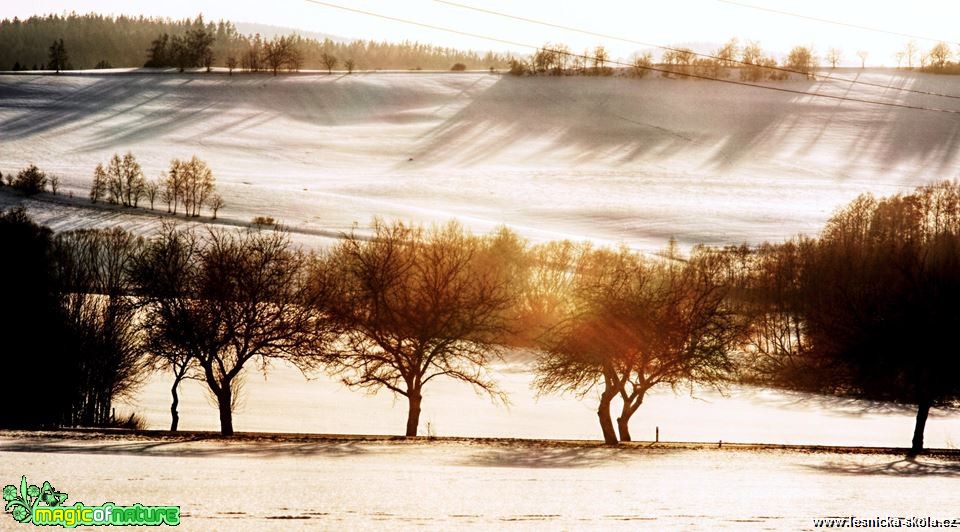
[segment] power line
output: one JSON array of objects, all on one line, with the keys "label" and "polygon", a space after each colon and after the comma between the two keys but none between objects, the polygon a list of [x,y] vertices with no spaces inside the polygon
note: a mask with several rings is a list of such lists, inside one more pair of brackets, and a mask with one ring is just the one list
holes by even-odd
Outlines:
[{"label": "power line", "polygon": [[[645,66],[610,60],[605,62],[610,64],[676,75],[690,78],[707,80],[716,82],[793,94],[810,97],[853,102],[897,108],[956,114],[960,115],[960,110],[927,107],[914,105],[816,93],[780,87],[767,86],[691,73],[679,72],[653,66]],[[304,0],[307,2],[327,7],[425,28],[513,46],[535,50],[542,49],[539,46],[440,26],[345,6],[320,0]],[[570,57],[588,60],[595,58],[582,54],[578,54],[563,50],[547,50]]]},{"label": "power line", "polygon": [[[933,42],[952,42],[948,40],[916,35],[849,23],[816,17],[764,7],[739,2],[732,0],[716,0],[717,2],[762,11],[829,24],[897,36]],[[960,44],[960,43],[953,42],[952,44]]]},{"label": "power line", "polygon": [[[534,24],[583,34],[605,39],[613,40],[675,52],[682,50],[670,47],[603,33],[591,31],[530,18],[518,16],[502,12],[459,3],[448,0],[432,0],[435,2],[455,7]],[[844,77],[831,76],[832,80],[867,86],[937,97],[960,99],[960,96],[942,93],[905,88],[890,87],[886,85]],[[686,50],[681,51],[690,52],[697,56],[749,66],[757,66],[752,63],[736,59],[719,57],[715,55],[699,53]],[[806,72],[796,70],[783,67],[771,66],[765,66],[766,69],[788,73],[806,75]]]}]

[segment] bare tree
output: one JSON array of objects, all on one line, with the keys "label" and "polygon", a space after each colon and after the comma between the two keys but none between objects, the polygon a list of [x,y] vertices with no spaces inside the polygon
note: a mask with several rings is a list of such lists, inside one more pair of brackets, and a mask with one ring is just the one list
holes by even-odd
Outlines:
[{"label": "bare tree", "polygon": [[741,51],[741,60],[744,65],[740,71],[740,76],[741,80],[752,81],[758,81],[764,77],[764,70],[762,67],[765,61],[762,49],[758,41],[748,41]]},{"label": "bare tree", "polygon": [[693,65],[696,55],[690,48],[674,48],[666,50],[662,57],[662,62],[667,65],[673,67],[670,72],[661,72],[662,77],[670,77],[671,74],[677,74],[681,75],[688,73],[689,67]]},{"label": "bare tree", "polygon": [[164,224],[158,237],[147,243],[142,252],[136,259],[132,268],[133,277],[139,288],[140,306],[144,315],[143,326],[146,349],[151,365],[157,369],[168,370],[173,374],[170,431],[177,431],[179,423],[179,387],[182,381],[188,378],[200,378],[196,362],[197,349],[193,346],[201,344],[204,331],[190,318],[197,316],[193,295],[190,291],[199,283],[197,264],[200,260],[200,248],[194,234],[170,224]]},{"label": "bare tree", "polygon": [[598,45],[593,51],[592,57],[593,69],[594,75],[607,75],[611,70],[605,65],[609,60],[609,54],[603,45]]},{"label": "bare tree", "polygon": [[949,45],[943,42],[939,42],[931,48],[927,55],[928,55],[931,67],[940,70],[942,70],[953,55]]},{"label": "bare tree", "polygon": [[291,36],[290,41],[290,48],[286,63],[286,67],[288,71],[298,72],[302,68],[304,60],[304,56],[298,45],[299,40]]},{"label": "bare tree", "polygon": [[90,194],[91,199],[94,203],[105,195],[108,202],[129,207],[137,207],[140,200],[143,196],[146,183],[141,166],[132,153],[129,152],[122,157],[118,154],[114,154],[105,168],[101,163],[95,168],[94,179]]},{"label": "bare tree", "polygon": [[161,192],[161,199],[167,203],[167,211],[175,215],[177,214],[178,207],[184,191],[184,172],[182,168],[183,164],[179,159],[175,159],[170,162],[170,167],[165,178],[162,183]]},{"label": "bare tree", "polygon": [[548,332],[563,320],[568,313],[570,285],[572,278],[570,274],[577,259],[587,249],[585,244],[577,244],[564,240],[538,244],[527,251],[525,272],[519,292],[516,330],[520,333],[512,339],[512,344],[524,347],[536,347],[539,340]]},{"label": "bare tree", "polygon": [[219,210],[223,208],[225,205],[224,201],[220,195],[216,193],[214,193],[208,198],[207,203],[212,213],[212,219],[217,219],[217,215]]},{"label": "bare tree", "polygon": [[186,215],[190,217],[196,217],[200,215],[202,207],[206,205],[209,197],[215,193],[215,177],[208,165],[194,155],[190,160],[184,160],[174,159],[171,163],[169,172],[161,191],[161,196],[168,204],[168,212],[172,203],[172,212],[176,215],[178,204],[182,204]]},{"label": "bare tree", "polygon": [[826,57],[826,61],[830,63],[832,68],[836,68],[842,57],[842,53],[840,49],[836,48],[831,48],[827,50]]},{"label": "bare tree", "polygon": [[905,57],[906,53],[902,51],[899,51],[894,54],[894,56],[897,62],[897,69],[901,69],[903,61]]},{"label": "bare tree", "polygon": [[141,241],[129,233],[118,229],[103,230],[81,230],[62,233],[55,238],[53,254],[57,278],[61,287],[60,300],[69,333],[70,359],[78,371],[70,377],[76,389],[69,425],[105,425],[113,422],[112,401],[129,393],[143,380],[143,340],[137,323],[136,302],[130,295],[132,285],[129,273],[131,263],[139,253]]},{"label": "bare tree", "polygon": [[789,53],[786,63],[787,68],[798,72],[805,73],[808,77],[812,77],[818,65],[818,60],[814,53],[812,48],[803,46],[796,46]]},{"label": "bare tree", "polygon": [[629,419],[639,409],[648,390],[657,385],[676,386],[683,383],[701,383],[719,386],[732,372],[734,365],[730,354],[745,332],[745,324],[728,304],[727,262],[724,255],[706,250],[696,251],[689,261],[681,261],[670,252],[664,260],[650,260],[624,249],[617,251],[602,249],[582,254],[575,267],[568,308],[573,312],[545,337],[543,354],[538,365],[537,387],[542,391],[571,391],[585,393],[602,381],[598,414],[605,443],[618,443],[609,406],[618,394],[622,401],[622,409],[617,421],[620,440],[630,442]]},{"label": "bare tree", "polygon": [[327,360],[329,371],[341,376],[346,385],[374,390],[385,388],[408,399],[409,407],[405,436],[417,436],[424,387],[435,378],[446,377],[465,382],[495,398],[505,399],[487,373],[490,362],[500,355],[499,339],[507,332],[508,314],[515,297],[509,272],[497,253],[497,237],[479,238],[466,234],[460,226],[453,223],[427,230],[399,223],[388,225],[377,219],[373,225],[373,238],[366,239],[354,234],[349,235],[333,250],[327,262],[337,288],[326,311],[345,332]]},{"label": "bare tree", "polygon": [[347,74],[352,74],[354,70],[355,66],[355,63],[353,59],[348,59],[344,61],[344,66],[347,70]]},{"label": "bare tree", "polygon": [[332,74],[332,69],[337,65],[338,61],[336,57],[326,51],[321,54],[321,61],[324,66],[328,69],[328,74]]},{"label": "bare tree", "polygon": [[588,48],[581,54],[573,55],[571,67],[574,72],[579,75],[585,75],[587,68],[587,61],[590,56],[590,52]]},{"label": "bare tree", "polygon": [[[285,359],[302,365],[314,359],[308,357],[324,346],[324,335],[329,334],[327,322],[318,310],[324,306],[314,298],[318,293],[305,282],[310,258],[297,250],[291,249],[287,234],[278,231],[233,233],[210,231],[200,244],[198,259],[176,261],[176,275],[168,278],[173,287],[156,286],[150,279],[165,279],[160,276],[140,276],[149,280],[141,289],[155,301],[154,319],[166,353],[192,361],[218,403],[222,434],[228,436],[234,434],[233,411],[243,368],[253,359],[264,365],[271,359]],[[164,256],[164,249],[182,249],[176,232],[166,231],[153,245],[162,251],[145,257]]]},{"label": "bare tree", "polygon": [[748,41],[741,51],[741,61],[746,64],[754,65],[759,64],[763,57],[763,51],[758,41]]},{"label": "bare tree", "polygon": [[50,175],[48,179],[48,183],[51,189],[52,194],[57,195],[60,185],[60,180],[59,176],[55,175]]},{"label": "bare tree", "polygon": [[536,50],[531,59],[531,66],[534,73],[544,73],[553,70],[557,62],[557,54],[552,44],[548,42],[540,48]]},{"label": "bare tree", "polygon": [[228,69],[228,73],[232,76],[232,72],[236,69],[238,65],[238,61],[234,55],[227,56],[227,58],[225,63]]},{"label": "bare tree", "polygon": [[651,70],[653,63],[652,52],[645,52],[642,54],[638,54],[634,59],[632,65],[634,76],[641,78],[646,76]]},{"label": "bare tree", "polygon": [[156,181],[146,181],[144,188],[144,192],[145,196],[149,202],[151,210],[154,210],[156,200],[160,191],[161,184],[164,177],[161,175],[160,179]]},{"label": "bare tree", "polygon": [[746,276],[737,288],[740,300],[744,303],[741,308],[749,323],[747,350],[751,355],[744,360],[740,379],[749,384],[791,388],[817,392],[826,381],[822,378],[823,371],[810,367],[813,360],[806,357],[809,346],[804,331],[806,327],[801,305],[801,297],[798,281],[803,261],[813,243],[809,238],[799,238],[777,245],[766,244],[754,249],[737,249]]},{"label": "bare tree", "polygon": [[860,57],[861,63],[861,69],[865,68],[865,63],[868,57],[869,53],[868,51],[864,50],[860,50],[856,52],[859,59]]},{"label": "bare tree", "polygon": [[241,66],[251,72],[260,72],[263,68],[264,41],[258,32],[250,41],[248,49],[241,55]]},{"label": "bare tree", "polygon": [[740,55],[739,41],[736,38],[732,38],[713,54],[721,67],[730,67],[737,64],[737,59]]},{"label": "bare tree", "polygon": [[912,69],[914,65],[914,59],[917,55],[919,51],[919,47],[915,41],[911,40],[905,45],[904,52],[907,62],[908,68]]},{"label": "bare tree", "polygon": [[105,197],[107,192],[107,179],[106,172],[102,164],[103,163],[98,163],[97,167],[95,168],[93,180],[90,191],[89,196],[92,203],[96,203]]},{"label": "bare tree", "polygon": [[277,36],[271,41],[264,43],[263,48],[263,58],[275,77],[279,70],[285,66],[292,70],[299,69],[299,63],[302,59],[293,37],[289,36]]},{"label": "bare tree", "polygon": [[215,191],[215,178],[211,170],[206,163],[195,156],[188,161],[183,161],[180,166],[183,176],[183,202],[189,216],[198,217],[202,208],[207,202],[207,198]]}]

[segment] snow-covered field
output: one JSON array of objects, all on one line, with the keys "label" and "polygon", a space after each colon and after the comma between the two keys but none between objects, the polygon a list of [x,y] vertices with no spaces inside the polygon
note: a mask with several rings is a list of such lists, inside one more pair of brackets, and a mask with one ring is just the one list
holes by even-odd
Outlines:
[{"label": "snow-covered field", "polygon": [[954,487],[960,468],[956,458],[923,458],[912,462],[895,455],[736,449],[626,448],[542,443],[455,441],[407,442],[339,440],[259,441],[181,441],[141,439],[58,440],[0,434],[0,479],[10,483],[27,473],[29,481],[47,481],[70,496],[66,503],[179,505],[183,514],[181,528],[188,530],[343,530],[366,529],[490,530],[500,528],[550,530],[727,530],[813,530],[815,518],[849,516],[867,519],[894,517],[959,518]]},{"label": "snow-covered field", "polygon": [[[173,159],[197,155],[210,163],[227,206],[220,214],[227,223],[244,223],[258,215],[275,217],[292,229],[297,243],[322,248],[332,236],[379,215],[428,222],[457,218],[478,232],[506,223],[530,239],[572,238],[616,242],[647,250],[661,248],[672,235],[683,244],[757,242],[816,232],[834,209],[863,192],[887,194],[960,174],[960,114],[896,108],[696,81],[658,79],[520,78],[472,73],[325,75],[155,75],[136,72],[54,76],[0,75],[0,169],[5,175],[32,162],[62,177],[65,198],[28,200],[0,193],[0,208],[22,202],[36,219],[58,230],[116,224],[149,234],[157,217],[89,208],[82,203],[96,163],[129,149],[153,178]],[[619,451],[607,449],[473,444],[317,443],[307,445],[272,443],[29,442],[4,436],[2,478],[45,477],[87,502],[124,498],[148,504],[180,503],[192,518],[186,529],[285,529],[292,525],[327,528],[503,526],[560,529],[601,528],[809,528],[816,516],[939,515],[955,506],[949,485],[960,472],[952,462],[899,463],[899,457],[733,451]],[[632,422],[635,438],[681,441],[907,446],[914,413],[885,406],[735,388],[728,397],[700,389],[691,397],[660,390],[647,400]],[[455,383],[437,382],[426,391],[421,431],[450,436],[598,439],[594,397],[534,397],[530,370],[517,362],[495,372],[512,404],[498,406]],[[347,390],[325,375],[309,380],[281,363],[265,377],[251,370],[235,424],[238,431],[397,434],[402,427],[407,405],[386,395],[370,396]],[[960,100],[898,92],[902,88],[960,95],[960,77],[867,69],[842,73],[888,87],[862,87],[824,78],[775,84],[788,89],[923,107],[960,110]],[[168,426],[168,377],[157,374],[119,409],[140,413],[155,430]],[[217,418],[198,382],[184,387],[180,427],[190,430],[217,430]],[[960,418],[935,410],[926,430],[928,446],[955,448],[960,440]]]},{"label": "snow-covered field", "polygon": [[[248,221],[255,215],[272,216],[295,228],[343,231],[376,215],[426,221],[458,218],[479,231],[505,222],[532,238],[587,238],[659,249],[673,235],[682,243],[755,242],[817,231],[833,209],[863,192],[890,193],[934,180],[957,177],[960,115],[887,107],[693,80],[582,78],[523,78],[471,73],[324,75],[155,75],[139,73],[88,74],[80,76],[0,76],[0,171],[11,172],[31,162],[61,175],[68,191],[85,196],[95,164],[116,152],[134,151],[151,178],[166,168],[171,158],[197,155],[211,163],[227,204],[222,216]],[[824,79],[776,83],[779,88],[926,107],[960,109],[959,100],[899,92],[901,88],[960,95],[960,78],[884,70],[849,70],[841,74],[889,87],[885,89]],[[55,218],[58,229],[85,223],[76,216]]]},{"label": "snow-covered field", "polygon": [[[685,391],[656,390],[649,395],[631,422],[631,433],[637,440],[653,440],[659,427],[661,441],[766,443],[892,447],[909,447],[916,411],[878,403],[835,400],[813,396],[734,387],[723,396],[712,390],[697,390],[692,397]],[[596,393],[583,398],[552,395],[538,397],[530,387],[533,374],[522,362],[500,366],[493,372],[500,386],[509,395],[510,405],[493,404],[487,397],[475,395],[469,386],[453,381],[438,380],[425,387],[420,435],[567,439],[601,439],[596,410]],[[383,392],[376,396],[348,389],[329,377],[314,374],[309,381],[293,367],[277,362],[266,376],[254,370],[246,372],[242,402],[233,422],[237,431],[354,434],[402,434],[407,412],[406,400]],[[159,373],[118,409],[118,415],[133,411],[145,418],[150,429],[167,429],[170,422],[170,376]],[[218,414],[200,381],[185,382],[181,388],[180,429],[218,431]],[[927,424],[925,441],[929,447],[960,448],[960,416],[934,409]]]}]

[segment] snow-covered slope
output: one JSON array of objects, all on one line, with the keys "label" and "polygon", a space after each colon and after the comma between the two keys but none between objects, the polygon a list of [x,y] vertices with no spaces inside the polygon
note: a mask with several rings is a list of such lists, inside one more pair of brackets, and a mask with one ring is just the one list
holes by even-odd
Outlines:
[{"label": "snow-covered slope", "polygon": [[[228,206],[219,215],[230,224],[242,224],[257,215],[272,216],[292,227],[298,243],[323,245],[329,236],[378,215],[439,222],[455,217],[478,231],[506,222],[533,239],[568,237],[624,242],[643,249],[661,248],[671,235],[688,244],[753,242],[818,231],[833,209],[863,192],[889,193],[959,174],[960,115],[803,96],[793,93],[691,80],[599,78],[517,78],[476,73],[321,75],[188,75],[117,72],[58,76],[0,75],[0,170],[7,174],[31,162],[60,175],[71,198],[39,198],[25,203],[35,218],[58,229],[116,224],[147,233],[159,218],[83,206],[94,166],[116,152],[134,151],[151,178],[165,169],[171,158],[197,155],[211,163]],[[709,404],[663,392],[645,404],[635,431],[647,438],[657,425],[672,439],[789,441],[798,443],[905,444],[912,428],[912,412],[878,413],[863,404],[847,410],[782,394],[736,390],[732,400],[707,393]],[[281,369],[265,381],[251,371],[248,408],[237,414],[240,430],[348,432],[393,432],[400,428],[406,406],[383,395],[373,398],[347,391],[327,377],[306,384],[292,368]],[[571,397],[534,398],[526,370],[501,375],[514,406],[506,411],[450,382],[431,390],[423,417],[443,434],[597,438],[595,402]],[[870,70],[845,72],[889,89],[826,80],[778,82],[775,88],[926,107],[960,109],[960,100],[899,92],[897,87],[960,95],[960,77]],[[154,429],[166,425],[168,378],[158,374],[131,402]],[[185,428],[216,429],[216,415],[196,383],[188,384],[183,405]],[[931,446],[956,446],[960,418],[940,416],[927,429]],[[305,405],[309,414],[285,418],[274,414]],[[21,200],[0,193],[0,208]]]},{"label": "snow-covered slope", "polygon": [[[240,220],[267,214],[304,229],[341,231],[378,215],[428,221],[456,217],[480,231],[504,222],[535,238],[572,237],[624,242],[636,247],[657,248],[673,235],[683,243],[757,241],[816,231],[832,210],[863,191],[886,193],[958,174],[960,115],[873,105],[696,80],[598,78],[518,78],[485,74],[409,74],[313,75],[162,75],[132,72],[103,75],[0,76],[0,171],[10,172],[31,162],[62,175],[68,191],[84,195],[95,164],[118,151],[133,150],[151,177],[160,173],[172,158],[197,155],[211,163],[228,205],[223,214]],[[830,80],[777,82],[772,87],[926,107],[960,109],[960,100],[899,92],[897,87],[960,95],[960,78],[891,71],[846,71],[842,74],[890,87],[885,89]]]}]

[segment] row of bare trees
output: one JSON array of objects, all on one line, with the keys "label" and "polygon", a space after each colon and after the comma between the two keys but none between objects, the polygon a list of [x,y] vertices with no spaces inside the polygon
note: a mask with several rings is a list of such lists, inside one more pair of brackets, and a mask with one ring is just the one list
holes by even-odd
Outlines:
[{"label": "row of bare trees", "polygon": [[766,55],[757,41],[748,41],[742,45],[735,37],[710,54],[700,54],[687,47],[666,48],[657,63],[650,51],[635,54],[629,63],[613,60],[603,45],[578,53],[561,43],[546,43],[525,61],[517,58],[510,59],[510,73],[516,75],[613,75],[616,71],[611,65],[619,67],[628,74],[637,77],[643,77],[652,72],[659,72],[662,77],[680,77],[689,76],[726,78],[731,71],[738,70],[741,80],[758,81],[763,79],[780,80],[786,79],[791,72],[811,76],[821,62],[811,47],[803,46],[793,47],[781,66],[773,55]]},{"label": "row of bare trees", "polygon": [[172,430],[178,425],[177,388],[185,377],[204,381],[218,401],[222,433],[233,434],[232,412],[244,366],[253,360],[264,367],[272,359],[285,359],[305,370],[325,368],[351,386],[372,389],[385,388],[408,399],[410,408],[406,435],[417,435],[423,387],[437,376],[458,379],[496,395],[496,384],[486,375],[491,360],[498,356],[514,294],[509,267],[497,254],[503,239],[513,239],[508,232],[496,237],[473,237],[454,224],[429,230],[404,225],[375,222],[373,239],[350,235],[325,256],[305,254],[290,247],[288,238],[280,232],[208,233],[202,236],[171,226],[146,245],[132,273],[144,304],[146,337],[154,363],[173,372]]},{"label": "row of bare trees", "polygon": [[721,385],[733,381],[840,397],[898,403],[917,408],[911,452],[920,453],[930,408],[960,405],[960,359],[952,353],[953,332],[960,319],[956,303],[960,295],[960,183],[943,182],[885,199],[863,196],[837,212],[820,235],[755,248],[697,249],[681,262],[668,249],[663,260],[646,258],[624,250],[578,250],[567,244],[552,244],[543,249],[538,264],[555,266],[533,276],[543,288],[526,293],[555,294],[541,299],[540,310],[554,313],[541,340],[538,387],[545,391],[585,391],[599,385],[600,401],[598,413],[605,441],[616,442],[610,404],[618,395],[623,404],[617,427],[621,440],[629,440],[628,422],[651,385]]},{"label": "row of bare trees", "polygon": [[[901,50],[897,51],[894,55],[898,68],[904,68],[913,69],[916,64],[924,71],[939,72],[946,72],[951,65],[951,59],[958,57],[947,42],[939,42],[933,45],[928,51],[924,52],[915,41],[910,40]],[[829,48],[826,53],[825,59],[835,69],[843,56],[842,51],[837,48]],[[866,61],[869,56],[868,50],[857,50],[856,55],[860,62],[861,68],[865,68]]]},{"label": "row of bare trees", "polygon": [[34,224],[21,208],[0,213],[0,246],[16,252],[17,260],[1,261],[0,274],[7,283],[5,304],[0,306],[0,334],[4,339],[4,347],[0,353],[4,367],[0,382],[9,399],[16,398],[0,414],[0,426],[24,428],[67,426],[102,426],[115,424],[112,402],[133,390],[146,375],[142,370],[144,354],[136,300],[131,295],[128,272],[141,240],[119,229],[97,231],[87,230],[71,231],[55,235],[48,229]]},{"label": "row of bare trees", "polygon": [[[673,245],[653,257],[627,249],[600,248],[563,241],[532,246],[506,229],[475,237],[454,223],[428,228],[376,220],[367,235],[351,233],[324,254],[305,253],[291,246],[283,231],[195,232],[169,225],[145,242],[120,231],[68,233],[57,237],[54,256],[68,330],[87,331],[76,343],[81,350],[110,352],[109,371],[91,370],[90,375],[114,375],[109,382],[132,383],[143,360],[172,371],[172,429],[178,428],[178,386],[186,377],[203,381],[217,400],[223,434],[233,434],[233,409],[246,367],[253,363],[266,370],[271,360],[286,359],[306,371],[325,370],[353,388],[388,391],[406,398],[409,406],[405,435],[417,435],[425,388],[435,378],[455,378],[496,399],[506,399],[491,374],[495,363],[509,346],[535,350],[538,390],[599,395],[598,418],[605,442],[630,441],[629,421],[654,387],[724,386],[732,382],[915,405],[918,411],[912,450],[920,452],[929,408],[955,405],[960,397],[960,360],[949,351],[953,326],[960,322],[960,184],[944,183],[882,200],[864,196],[836,213],[820,236],[756,247],[696,248],[683,257]],[[93,398],[87,419],[105,416],[104,399]],[[127,389],[118,383],[106,397]]]},{"label": "row of bare trees", "polygon": [[953,52],[949,44],[945,42],[939,42],[933,45],[928,51],[924,52],[915,41],[910,40],[901,51],[896,52],[894,56],[897,62],[897,68],[905,67],[911,69],[918,65],[923,71],[942,72],[956,72],[956,63],[951,63],[951,59],[958,58],[958,54]]},{"label": "row of bare trees", "polygon": [[147,180],[141,166],[132,153],[129,152],[123,156],[115,153],[105,167],[101,162],[96,166],[89,195],[91,202],[96,203],[102,200],[127,207],[138,207],[141,200],[148,200],[152,211],[158,200],[167,205],[167,212],[177,214],[181,205],[185,215],[191,217],[199,217],[203,207],[209,207],[213,220],[225,205],[222,198],[216,191],[216,181],[212,171],[206,163],[195,156],[188,160],[175,159],[171,161],[169,169],[155,180]]},{"label": "row of bare trees", "polygon": [[750,302],[752,332],[743,379],[757,383],[837,396],[893,402],[917,407],[912,452],[922,451],[925,425],[931,406],[956,407],[960,398],[960,359],[952,351],[954,328],[960,321],[956,300],[960,297],[960,184],[940,183],[888,198],[861,197],[836,213],[818,238],[798,238],[782,244],[765,246],[745,256],[751,282],[744,285],[744,299]]},{"label": "row of bare trees", "polygon": [[[620,65],[626,73],[641,78],[652,72],[659,72],[662,77],[680,77],[692,75],[703,77],[727,77],[730,71],[738,71],[741,81],[786,80],[790,73],[812,76],[823,60],[835,69],[843,58],[843,52],[835,47],[829,48],[821,59],[812,46],[794,46],[780,64],[775,56],[764,52],[758,41],[749,40],[743,43],[733,38],[711,53],[700,54],[687,47],[665,48],[658,62],[650,51],[636,54],[630,59],[629,64],[612,61],[606,48],[601,45],[578,54],[562,43],[546,43],[525,61],[515,58],[510,60],[510,73],[517,75],[612,75],[614,71],[610,64]],[[955,64],[950,61],[957,56],[946,42],[937,43],[926,52],[922,52],[914,40],[894,55],[899,67],[913,68],[916,63],[925,71],[946,72]],[[861,49],[854,53],[864,69],[870,52]]]},{"label": "row of bare trees", "polygon": [[625,406],[618,420],[619,439],[630,440],[628,422],[652,386],[700,382],[721,383],[733,376],[731,354],[745,326],[728,301],[726,254],[703,250],[687,261],[675,256],[648,258],[627,250],[594,249],[565,242],[532,247],[505,229],[483,237],[469,235],[456,223],[428,229],[399,223],[374,222],[371,236],[348,235],[325,256],[305,255],[290,248],[281,233],[210,233],[203,237],[171,227],[147,245],[135,274],[147,304],[148,337],[155,360],[173,372],[173,428],[177,422],[177,386],[184,377],[204,380],[218,400],[223,434],[232,434],[232,406],[242,368],[249,360],[287,359],[305,370],[324,368],[349,386],[372,390],[384,389],[406,398],[409,406],[405,435],[417,435],[425,385],[442,376],[464,382],[496,399],[505,399],[489,372],[507,345],[537,346],[543,353],[538,369],[540,390],[587,392],[600,380],[604,387],[598,412],[606,441],[617,442],[609,411],[612,398],[622,396]]}]

